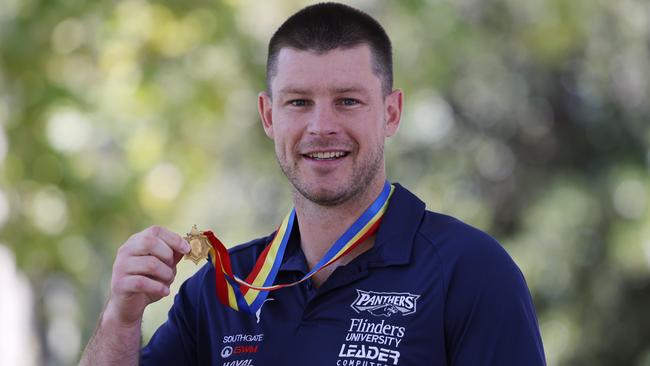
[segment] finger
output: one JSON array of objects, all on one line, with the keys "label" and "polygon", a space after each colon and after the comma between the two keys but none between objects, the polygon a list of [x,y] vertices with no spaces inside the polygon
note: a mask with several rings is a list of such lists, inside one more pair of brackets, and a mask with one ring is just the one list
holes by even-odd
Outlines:
[{"label": "finger", "polygon": [[160,282],[142,275],[130,275],[122,278],[117,284],[120,291],[126,293],[141,293],[146,294],[152,297],[163,297],[169,294],[170,290],[168,286]]},{"label": "finger", "polygon": [[124,251],[127,256],[153,256],[159,259],[163,262],[171,266],[174,265],[174,251],[161,239],[157,237],[149,235],[142,235],[135,238],[129,245],[125,246]]},{"label": "finger", "polygon": [[135,256],[126,261],[124,270],[126,274],[133,275],[142,275],[162,282],[166,284],[171,284],[174,279],[174,272],[172,268],[166,264],[162,262],[157,258],[153,256]]},{"label": "finger", "polygon": [[173,263],[174,267],[176,266],[183,257],[184,255],[180,253],[176,252],[174,252],[173,255]]},{"label": "finger", "polygon": [[173,249],[178,252],[185,254],[185,253],[189,252],[190,248],[189,244],[179,235],[164,228],[159,226],[152,226],[151,229],[152,234],[160,238],[165,242]]}]

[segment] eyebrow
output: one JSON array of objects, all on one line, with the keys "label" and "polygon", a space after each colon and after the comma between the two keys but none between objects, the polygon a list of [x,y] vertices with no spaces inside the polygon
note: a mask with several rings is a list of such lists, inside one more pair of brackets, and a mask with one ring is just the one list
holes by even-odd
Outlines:
[{"label": "eyebrow", "polygon": [[284,88],[283,88],[278,91],[278,94],[309,94],[309,92],[307,89],[303,89],[298,87],[289,86]]},{"label": "eyebrow", "polygon": [[358,93],[367,93],[367,89],[361,86],[348,86],[346,87],[336,88],[332,89],[333,92],[338,94],[343,93],[357,92]]},{"label": "eyebrow", "polygon": [[[358,85],[351,85],[349,86],[337,87],[329,89],[329,91],[335,94],[351,93],[352,92],[367,94],[368,93],[367,89],[362,86]],[[288,94],[292,94],[307,95],[311,94],[310,90],[299,87],[293,86],[288,86],[279,90],[278,94],[283,95]]]}]

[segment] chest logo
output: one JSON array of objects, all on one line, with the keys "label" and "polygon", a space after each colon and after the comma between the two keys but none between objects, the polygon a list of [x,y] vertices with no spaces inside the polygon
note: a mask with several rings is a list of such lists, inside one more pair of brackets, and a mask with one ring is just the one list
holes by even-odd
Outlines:
[{"label": "chest logo", "polygon": [[389,317],[395,314],[400,314],[403,316],[415,313],[416,311],[417,299],[421,296],[409,293],[387,292],[380,292],[368,291],[357,289],[357,297],[351,305],[352,309],[359,313],[367,312],[375,316],[382,317],[380,316]]}]

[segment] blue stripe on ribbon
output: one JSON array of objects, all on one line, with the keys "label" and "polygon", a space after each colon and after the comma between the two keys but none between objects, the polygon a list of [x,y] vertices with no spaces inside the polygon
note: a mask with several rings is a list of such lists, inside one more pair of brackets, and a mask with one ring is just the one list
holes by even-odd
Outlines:
[{"label": "blue stripe on ribbon", "polygon": [[357,235],[362,228],[372,219],[383,206],[390,194],[391,190],[390,184],[386,181],[383,189],[379,196],[346,231],[332,246],[324,256],[305,277],[308,277],[317,271],[330,260],[339,253],[342,248],[356,235]]},{"label": "blue stripe on ribbon", "polygon": [[254,311],[252,311],[241,291],[239,284],[236,283],[236,281],[228,276],[225,276],[231,287],[232,287],[239,311],[250,315],[254,315]]},{"label": "blue stripe on ribbon", "polygon": [[[263,285],[265,287],[271,286],[273,285],[278,272],[281,265],[285,250],[292,232],[296,216],[295,207],[289,215],[286,229],[279,248],[272,268]],[[258,294],[251,305],[251,311],[254,313],[262,306],[268,295],[269,291],[258,291]]]}]

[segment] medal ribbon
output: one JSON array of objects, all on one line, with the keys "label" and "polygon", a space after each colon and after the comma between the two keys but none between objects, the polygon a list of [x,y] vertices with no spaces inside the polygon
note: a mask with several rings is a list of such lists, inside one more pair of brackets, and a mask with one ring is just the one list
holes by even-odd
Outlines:
[{"label": "medal ribbon", "polygon": [[295,208],[291,210],[282,222],[269,245],[262,252],[248,277],[244,281],[233,274],[229,254],[222,242],[210,231],[203,232],[213,246],[210,251],[212,263],[215,269],[217,298],[225,305],[251,315],[255,314],[265,301],[269,291],[291,286],[304,282],[320,271],[351,251],[367,238],[375,233],[387,208],[389,199],[395,187],[386,182],[382,191],[378,197],[344,233],[332,246],[312,270],[299,280],[291,283],[273,285],[281,264],[296,218]]}]

